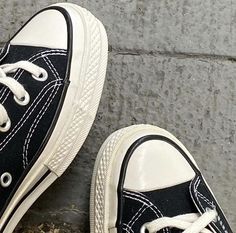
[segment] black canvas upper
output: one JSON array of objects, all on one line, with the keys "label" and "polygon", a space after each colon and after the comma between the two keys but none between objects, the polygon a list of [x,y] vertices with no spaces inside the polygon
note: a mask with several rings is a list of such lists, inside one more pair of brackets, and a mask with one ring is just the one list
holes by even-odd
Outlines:
[{"label": "black canvas upper", "polygon": [[19,70],[12,76],[22,84],[30,96],[30,101],[28,105],[24,106],[18,105],[15,101],[12,94],[7,87],[3,86],[0,87],[0,102],[7,110],[11,123],[11,127],[9,131],[0,133],[0,175],[8,171],[12,176],[12,182],[10,186],[6,188],[0,187],[0,211],[3,210],[7,203],[10,196],[20,179],[33,163],[33,159],[38,156],[38,153],[44,142],[49,131],[53,125],[60,101],[68,85],[68,80],[66,76],[68,60],[68,50],[33,47],[29,46],[10,46],[8,53],[1,62],[1,64],[13,63],[23,60],[27,60],[45,69],[48,73],[48,79],[45,81],[39,81],[32,78],[31,74],[26,71]]},{"label": "black canvas upper", "polygon": [[[3,48],[0,54],[0,65],[19,62],[20,61],[28,61],[37,65],[47,71],[49,77],[44,81],[39,81],[34,79],[31,74],[26,71],[19,69],[14,73],[6,75],[15,79],[23,86],[30,96],[30,102],[24,106],[18,105],[13,98],[13,93],[6,87],[0,84],[0,102],[5,108],[11,121],[11,128],[6,132],[0,132],[0,176],[4,173],[10,173],[12,177],[12,181],[9,187],[2,187],[0,184],[0,218],[19,186],[26,175],[40,155],[50,137],[58,118],[69,83],[70,67],[72,52],[73,32],[71,19],[68,13],[65,9],[58,6],[52,6],[42,10],[33,16],[13,37],[14,38],[22,29],[26,25],[41,12],[53,9],[58,11],[64,16],[67,26],[67,35],[61,35],[67,39],[67,49],[62,49],[32,46],[15,45],[11,45],[11,39]],[[42,178],[48,174],[46,173]],[[24,42],[27,44],[27,40]]]},{"label": "black canvas upper", "polygon": [[[204,180],[200,172],[188,158],[188,157],[180,147],[168,138],[156,135],[151,135],[139,139],[131,146],[127,152],[122,165],[119,184],[117,192],[118,198],[118,205],[117,222],[116,226],[119,233],[139,233],[142,225],[162,217],[173,217],[184,214],[197,213],[203,214],[210,209],[216,209],[218,214],[218,218],[207,227],[218,233],[233,233],[221,209]],[[130,159],[134,154],[135,149],[148,140],[163,140],[169,143],[177,149],[186,159],[196,173],[195,178],[191,181],[163,189],[154,190],[147,192],[141,192],[124,189],[124,181],[128,164]],[[179,233],[183,230],[172,228],[167,228],[160,231],[166,233]]]}]

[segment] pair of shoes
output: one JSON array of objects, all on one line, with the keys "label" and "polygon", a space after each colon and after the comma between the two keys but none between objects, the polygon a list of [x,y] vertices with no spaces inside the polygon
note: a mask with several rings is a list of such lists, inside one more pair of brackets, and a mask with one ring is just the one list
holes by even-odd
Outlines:
[{"label": "pair of shoes", "polygon": [[[56,179],[61,176],[77,154],[86,138],[94,120],[100,99],[106,71],[107,57],[107,36],[102,23],[86,10],[76,5],[67,3],[59,3],[44,9],[31,18],[4,47],[0,55],[0,81],[1,85],[0,94],[0,157],[0,233],[11,233],[24,214],[34,202]],[[192,233],[231,233],[232,231],[220,207],[189,152],[173,135],[158,127],[147,125],[137,125],[122,129],[112,134],[105,142],[101,148],[95,165],[91,191],[90,215],[91,233],[109,233],[164,232],[175,233],[179,232]]]}]

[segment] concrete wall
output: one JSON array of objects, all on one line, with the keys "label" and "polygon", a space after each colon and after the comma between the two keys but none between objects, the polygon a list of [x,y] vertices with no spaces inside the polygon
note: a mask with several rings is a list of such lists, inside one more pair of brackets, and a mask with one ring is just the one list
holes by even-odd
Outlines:
[{"label": "concrete wall", "polygon": [[[109,38],[110,51],[107,78],[101,103],[95,123],[87,140],[78,156],[68,170],[35,204],[28,212],[18,227],[18,232],[89,232],[88,211],[90,180],[96,154],[106,136],[118,128],[138,123],[151,123],[167,129],[179,138],[193,154],[226,213],[234,231],[236,230],[236,147],[235,142],[236,118],[236,1],[228,0],[197,0],[193,1],[179,0],[75,0],[70,2],[77,3],[89,9],[105,24]],[[2,45],[15,32],[22,23],[38,10],[57,1],[49,0],[20,0],[0,0],[0,41]]]}]

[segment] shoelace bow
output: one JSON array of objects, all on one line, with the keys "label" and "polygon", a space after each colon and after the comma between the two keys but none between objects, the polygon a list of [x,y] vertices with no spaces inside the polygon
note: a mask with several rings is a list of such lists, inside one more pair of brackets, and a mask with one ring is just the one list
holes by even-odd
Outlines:
[{"label": "shoelace bow", "polygon": [[163,229],[168,227],[170,228],[174,228],[183,230],[183,233],[211,233],[213,232],[205,228],[210,224],[210,223],[216,219],[217,215],[217,214],[216,210],[210,210],[206,212],[201,216],[198,214],[191,214],[181,215],[174,217],[163,217],[155,220],[151,222],[145,223],[142,227],[140,233],[155,233]]},{"label": "shoelace bow", "polygon": [[[21,61],[11,64],[5,64],[0,66],[0,84],[2,84],[10,89],[10,91],[14,94],[14,98],[16,102],[20,105],[26,105],[29,103],[30,97],[28,93],[23,86],[18,81],[11,77],[7,76],[7,74],[12,73],[14,73],[19,69],[25,70],[31,74],[33,78],[39,81],[45,81],[47,78],[47,72],[42,68],[28,61]],[[1,103],[0,105],[0,131],[5,132],[10,129],[11,122],[7,112],[5,108]]]}]

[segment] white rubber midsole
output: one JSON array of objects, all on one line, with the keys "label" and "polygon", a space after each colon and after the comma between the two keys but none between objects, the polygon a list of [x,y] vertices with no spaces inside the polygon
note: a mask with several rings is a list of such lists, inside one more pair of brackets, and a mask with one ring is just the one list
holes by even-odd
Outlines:
[{"label": "white rubber midsole", "polygon": [[52,134],[47,144],[39,158],[29,172],[16,192],[0,220],[0,229],[1,229],[16,206],[48,170],[52,171],[43,182],[38,186],[32,192],[20,205],[14,213],[4,229],[3,233],[11,233],[24,214],[39,196],[63,173],[72,161],[81,147],[87,136],[95,117],[100,99],[106,72],[107,56],[107,38],[105,30],[103,26],[91,13],[84,9],[73,4],[64,3],[62,4],[55,4],[66,9],[71,16],[73,27],[73,48],[70,78],[70,82],[60,114]]},{"label": "white rubber midsole", "polygon": [[173,141],[186,153],[193,163],[197,166],[192,156],[180,141],[171,134],[165,130],[160,128],[148,125],[135,125],[117,131],[110,135],[101,147],[95,164],[92,182],[90,198],[90,233],[116,233],[117,209],[118,209],[117,190],[122,163],[129,147],[137,140],[147,135],[158,135],[166,137]]}]

